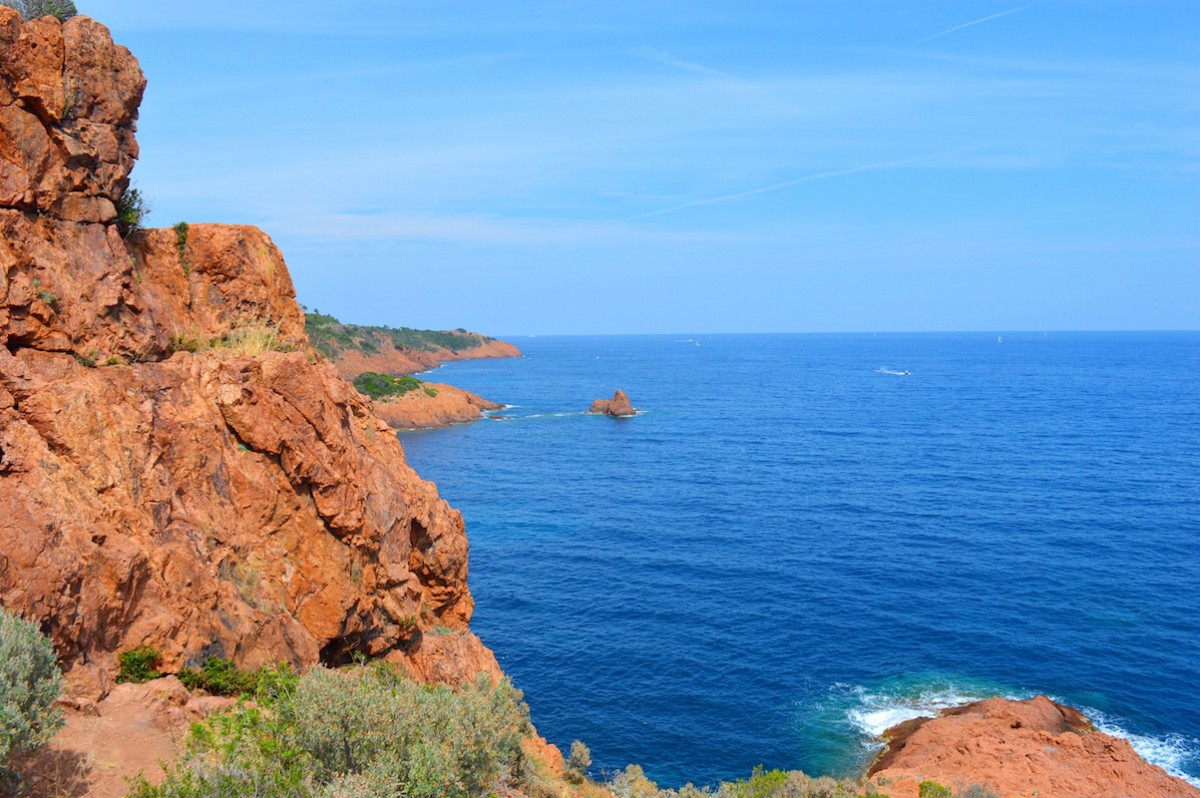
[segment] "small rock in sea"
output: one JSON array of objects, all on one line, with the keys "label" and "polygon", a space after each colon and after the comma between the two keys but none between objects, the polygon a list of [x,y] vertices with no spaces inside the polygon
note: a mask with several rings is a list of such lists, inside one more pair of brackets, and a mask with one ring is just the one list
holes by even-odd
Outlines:
[{"label": "small rock in sea", "polygon": [[628,397],[623,390],[618,389],[611,400],[599,399],[594,401],[588,411],[589,414],[606,414],[616,418],[636,416],[636,411],[633,407]]}]

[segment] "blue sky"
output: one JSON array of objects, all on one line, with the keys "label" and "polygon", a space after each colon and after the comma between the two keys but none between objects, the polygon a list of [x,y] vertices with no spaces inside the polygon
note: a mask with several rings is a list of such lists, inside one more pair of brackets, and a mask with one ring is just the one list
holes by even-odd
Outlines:
[{"label": "blue sky", "polygon": [[137,55],[150,81],[138,126],[142,155],[133,177],[154,208],[151,225],[212,221],[259,225],[283,248],[302,302],[350,321],[439,328],[466,327],[496,334],[557,333],[1133,329],[1200,329],[1200,2],[1092,0],[1030,3],[967,0],[751,2],[387,2],[363,3],[76,0]]}]

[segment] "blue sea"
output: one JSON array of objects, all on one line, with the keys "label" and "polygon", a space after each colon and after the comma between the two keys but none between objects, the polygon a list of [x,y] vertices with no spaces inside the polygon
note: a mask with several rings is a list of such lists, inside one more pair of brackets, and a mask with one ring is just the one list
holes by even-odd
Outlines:
[{"label": "blue sea", "polygon": [[[1105,730],[1128,737],[1145,757],[1200,784],[1200,333],[993,334],[707,335],[520,338],[524,359],[451,363],[431,376],[513,406],[477,424],[401,436],[411,464],[464,514],[471,543],[471,585],[477,604],[473,626],[526,697],[539,732],[563,748],[578,738],[590,745],[597,776],[636,761],[663,787],[745,777],[755,765],[837,774],[858,774],[877,748],[873,736],[895,722],[980,696],[1046,694],[1081,708]],[[620,420],[581,414],[594,399],[621,387],[643,413]]]}]

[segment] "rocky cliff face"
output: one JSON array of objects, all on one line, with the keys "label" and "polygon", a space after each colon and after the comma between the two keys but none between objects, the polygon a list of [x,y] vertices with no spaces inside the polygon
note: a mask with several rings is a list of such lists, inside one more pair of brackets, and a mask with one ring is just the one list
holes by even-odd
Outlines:
[{"label": "rocky cliff face", "polygon": [[39,621],[54,642],[77,692],[104,693],[111,685],[117,653],[145,642],[163,650],[168,671],[219,653],[247,667],[274,661],[341,663],[357,651],[395,661],[423,678],[453,682],[498,669],[492,655],[467,629],[473,603],[467,588],[467,544],[461,517],[406,465],[400,443],[362,397],[311,350],[284,260],[266,235],[252,227],[192,226],[183,246],[174,231],[141,231],[123,239],[112,221],[137,151],[133,128],[145,81],[133,56],[113,43],[106,28],[85,17],[22,23],[16,12],[0,7],[0,467],[0,604]]},{"label": "rocky cliff face", "polygon": [[928,780],[951,786],[962,784],[984,784],[1004,798],[1017,798],[1034,795],[1044,798],[1200,798],[1199,790],[1141,759],[1127,740],[1115,738],[1094,729],[1090,721],[1077,711],[1040,696],[1028,701],[1012,701],[996,698],[944,711],[940,717],[911,720],[888,731],[889,746],[867,773],[891,798],[918,798],[920,782]]}]

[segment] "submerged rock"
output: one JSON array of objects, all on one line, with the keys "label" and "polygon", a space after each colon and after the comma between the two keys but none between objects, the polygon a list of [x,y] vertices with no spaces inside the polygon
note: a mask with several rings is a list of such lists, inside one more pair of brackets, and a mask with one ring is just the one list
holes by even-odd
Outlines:
[{"label": "submerged rock", "polygon": [[589,414],[606,414],[613,417],[628,417],[636,415],[636,411],[633,407],[628,397],[623,390],[618,389],[610,400],[598,399],[594,401],[588,411]]}]

